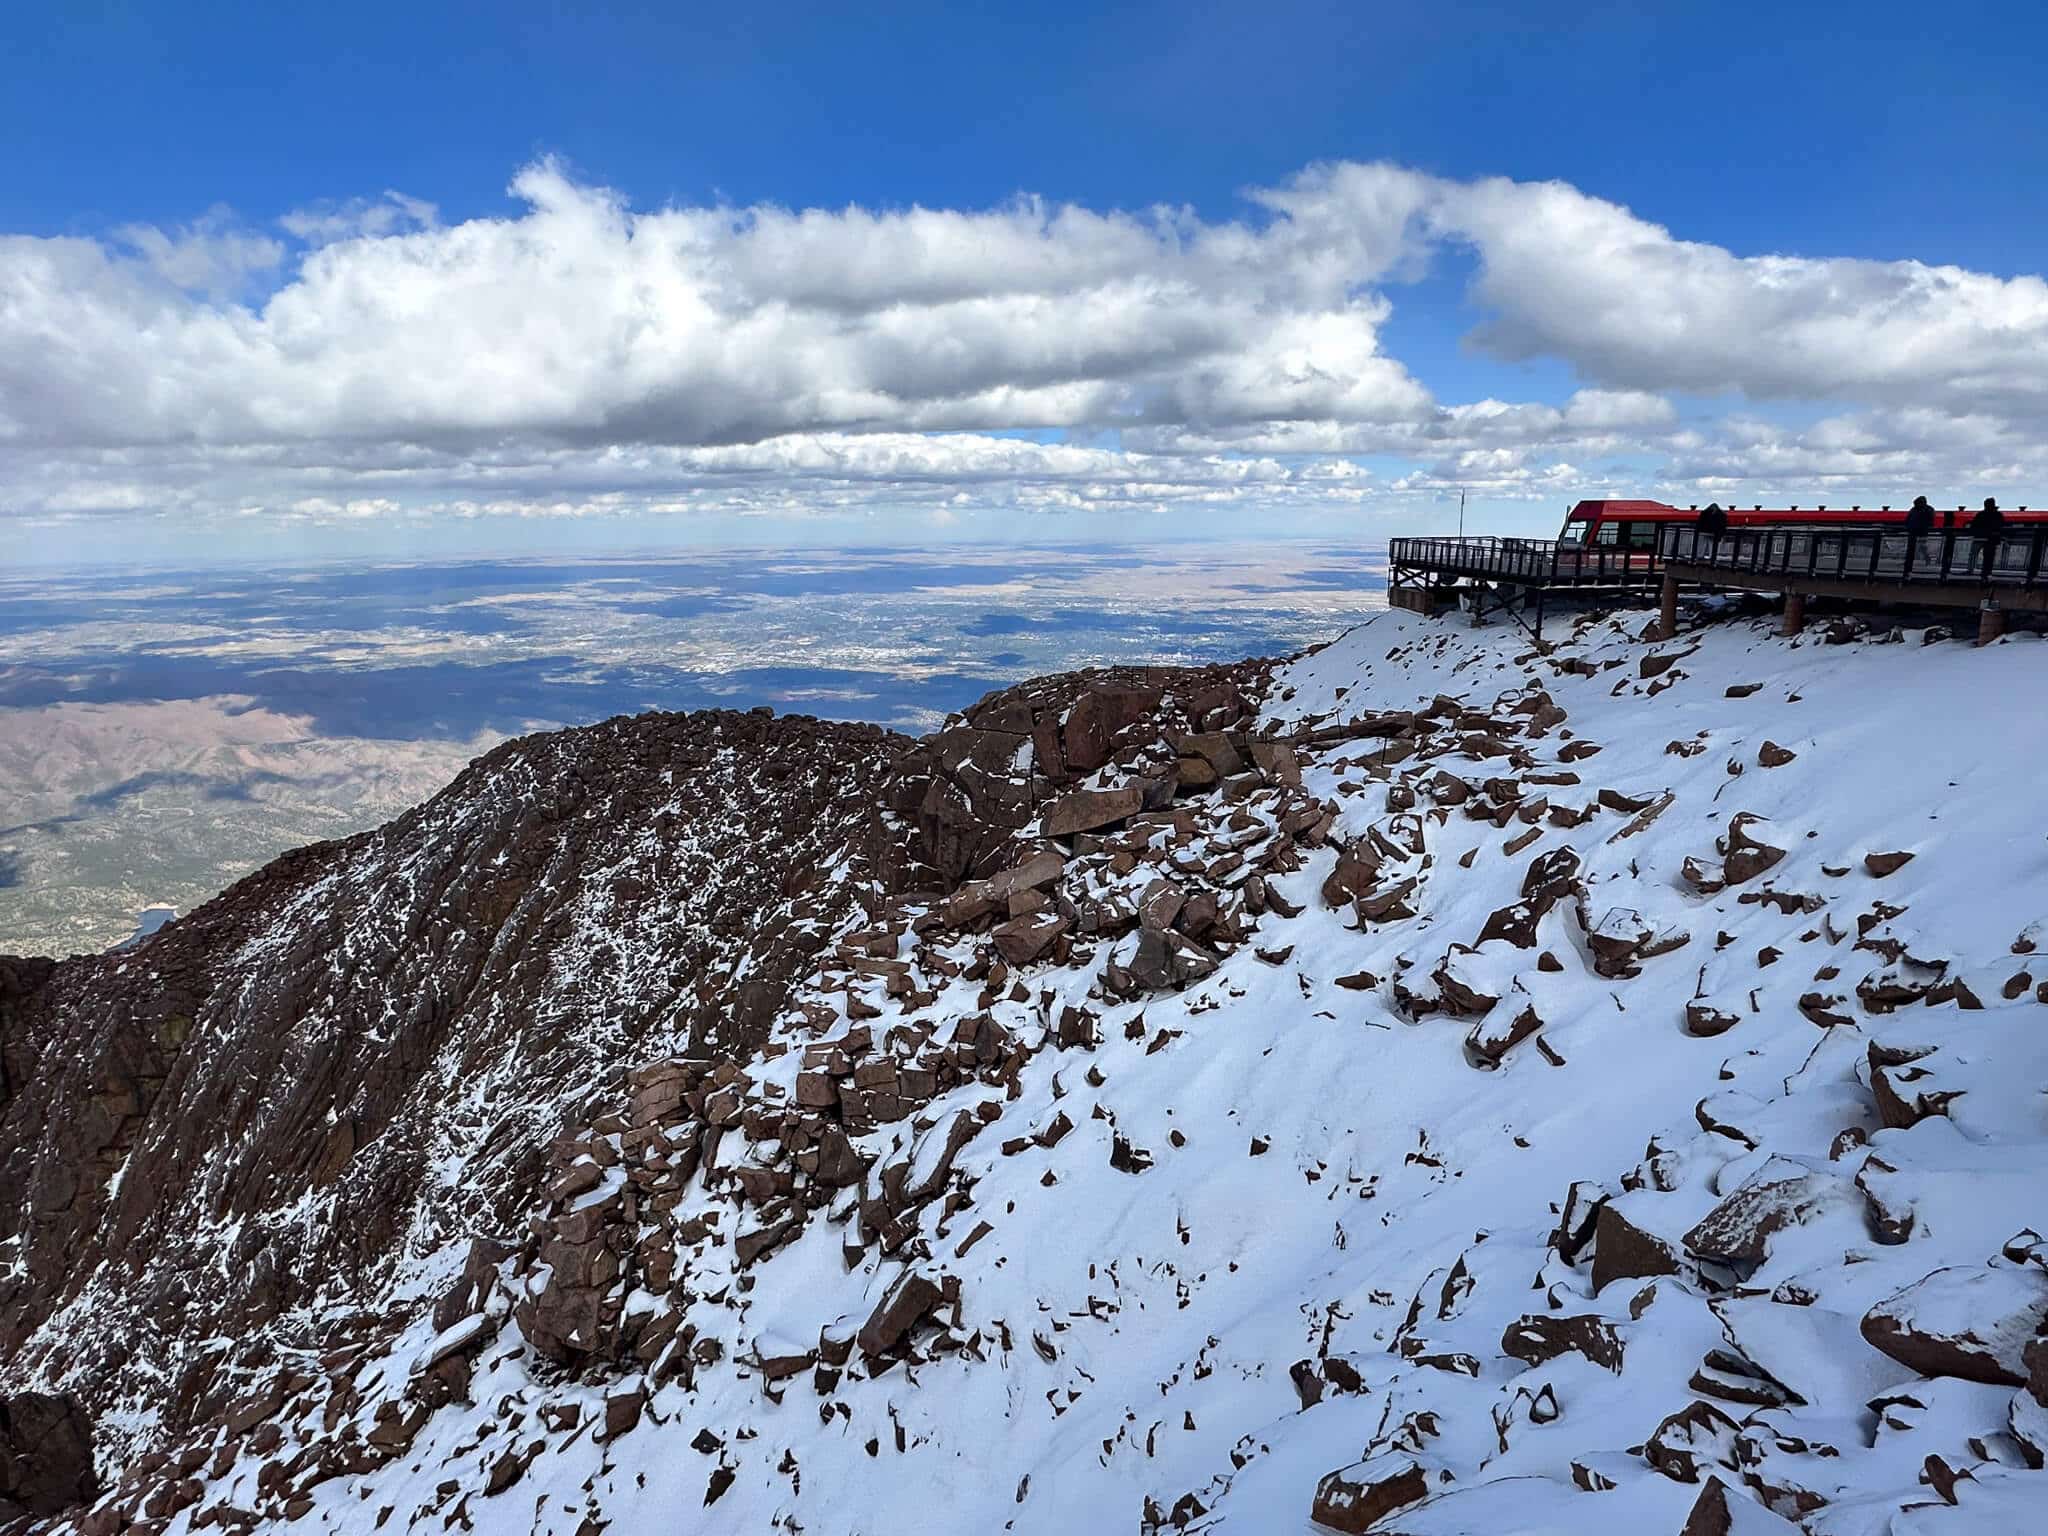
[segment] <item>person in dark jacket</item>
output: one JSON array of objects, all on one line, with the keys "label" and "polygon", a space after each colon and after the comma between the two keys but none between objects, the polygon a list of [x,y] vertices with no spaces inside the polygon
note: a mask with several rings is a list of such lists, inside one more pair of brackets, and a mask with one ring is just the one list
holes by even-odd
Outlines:
[{"label": "person in dark jacket", "polygon": [[1933,531],[1936,513],[1926,497],[1918,495],[1905,515],[1903,529],[1907,540],[1905,548],[1904,569],[1909,575],[1919,561],[1922,540]]},{"label": "person in dark jacket", "polygon": [[1977,541],[1977,548],[1981,553],[1984,578],[1989,581],[1997,547],[2005,525],[2005,517],[1993,498],[1986,498],[1980,511],[1973,516],[1967,530]]},{"label": "person in dark jacket", "polygon": [[1696,525],[1699,533],[1717,540],[1728,531],[1728,515],[1717,503],[1711,503],[1698,514]]}]

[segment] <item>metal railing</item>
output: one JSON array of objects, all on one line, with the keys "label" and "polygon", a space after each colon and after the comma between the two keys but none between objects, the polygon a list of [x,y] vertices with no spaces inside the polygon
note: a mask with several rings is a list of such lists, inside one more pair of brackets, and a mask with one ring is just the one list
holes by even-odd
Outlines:
[{"label": "metal railing", "polygon": [[1740,577],[1908,585],[2032,588],[2042,585],[2044,556],[2048,554],[2048,525],[2027,524],[1986,539],[1957,529],[1913,537],[1895,528],[1745,528],[1712,535],[1690,526],[1674,525],[1659,529],[1659,561],[1708,568]]},{"label": "metal railing", "polygon": [[1403,571],[1537,586],[1638,587],[1650,585],[1661,573],[1661,560],[1654,549],[1530,539],[1475,536],[1471,537],[1396,538],[1390,541],[1389,557],[1398,577]]}]

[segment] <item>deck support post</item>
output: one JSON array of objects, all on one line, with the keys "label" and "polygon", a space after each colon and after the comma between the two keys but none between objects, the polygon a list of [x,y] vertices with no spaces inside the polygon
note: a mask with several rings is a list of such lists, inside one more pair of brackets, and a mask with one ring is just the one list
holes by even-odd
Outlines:
[{"label": "deck support post", "polygon": [[1994,600],[1987,599],[1980,604],[1978,633],[1976,642],[1978,646],[1991,644],[2003,635],[2005,628],[2005,610]]},{"label": "deck support post", "polygon": [[1784,606],[1779,635],[1786,637],[1795,637],[1800,634],[1804,623],[1805,594],[1797,591],[1787,591],[1784,598]]},{"label": "deck support post", "polygon": [[1659,629],[1661,639],[1667,641],[1675,638],[1677,634],[1677,608],[1679,589],[1677,580],[1668,574],[1663,577],[1661,587]]}]

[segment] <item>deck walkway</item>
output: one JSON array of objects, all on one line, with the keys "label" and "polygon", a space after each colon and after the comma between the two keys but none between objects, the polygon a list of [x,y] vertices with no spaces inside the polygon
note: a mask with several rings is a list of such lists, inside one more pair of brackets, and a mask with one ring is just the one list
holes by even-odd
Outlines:
[{"label": "deck walkway", "polygon": [[2006,611],[2048,611],[2048,575],[2043,569],[2048,550],[2048,526],[2029,523],[1988,541],[1958,530],[1912,537],[1894,528],[1737,529],[1715,537],[1680,525],[1659,530],[1660,601],[1667,630],[1674,624],[1677,594],[1685,587],[1716,587],[1783,593],[1786,600],[1785,631],[1794,634],[1804,619],[1805,598],[1815,596],[1888,604],[1966,607],[1980,611],[1979,640],[1988,641],[2003,632]]},{"label": "deck walkway", "polygon": [[1611,545],[1566,544],[1556,540],[1484,537],[1438,537],[1434,538],[1397,538],[1390,542],[1390,587],[1397,590],[1417,587],[1445,589],[1460,579],[1531,587],[1649,591],[1654,588],[1660,572],[1655,551],[1621,549]]},{"label": "deck walkway", "polygon": [[1532,539],[1485,537],[1394,538],[1389,549],[1389,603],[1395,607],[1429,615],[1442,602],[1472,597],[1475,620],[1484,616],[1489,601],[1517,620],[1540,642],[1545,594],[1554,590],[1648,600],[1658,589],[1662,571],[1655,551]]},{"label": "deck walkway", "polygon": [[2048,525],[2026,524],[1987,542],[1960,529],[1913,537],[1894,527],[1742,528],[1711,536],[1690,525],[1660,526],[1655,547],[1647,550],[1513,538],[1403,538],[1390,541],[1389,601],[1394,606],[1428,614],[1441,602],[1471,594],[1479,617],[1493,601],[1540,637],[1544,595],[1551,591],[1660,600],[1667,626],[1674,620],[1677,596],[1684,590],[1739,589],[1785,594],[1788,633],[1803,622],[1805,598],[1815,596],[1889,604],[1966,607],[1980,610],[1980,639],[1996,638],[2007,611],[2048,611]]}]

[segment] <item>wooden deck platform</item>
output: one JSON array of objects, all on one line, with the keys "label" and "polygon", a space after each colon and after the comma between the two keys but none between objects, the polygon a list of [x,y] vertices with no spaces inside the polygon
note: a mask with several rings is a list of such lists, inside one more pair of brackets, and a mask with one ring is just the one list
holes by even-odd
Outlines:
[{"label": "wooden deck platform", "polygon": [[1743,528],[1712,536],[1686,524],[1661,527],[1652,550],[1505,538],[1432,538],[1391,540],[1389,599],[1393,606],[1428,613],[1443,602],[1473,593],[1479,616],[1491,600],[1540,637],[1544,594],[1554,591],[1660,601],[1667,629],[1675,623],[1676,601],[1683,591],[1725,589],[1780,593],[1786,597],[1788,630],[1797,630],[1808,596],[1894,605],[1974,608],[1980,612],[1979,639],[1996,638],[2008,611],[2048,612],[2048,526],[2028,523],[1987,541],[1959,529],[1912,537],[1894,527]]},{"label": "wooden deck platform", "polygon": [[1887,528],[1737,530],[1715,537],[1684,526],[1662,530],[1657,557],[1664,576],[1680,583],[1896,603],[1980,607],[1989,602],[2005,608],[2048,611],[2048,584],[2042,566],[2048,550],[2048,529],[2030,524],[1988,542],[1958,530],[1915,537]]}]

